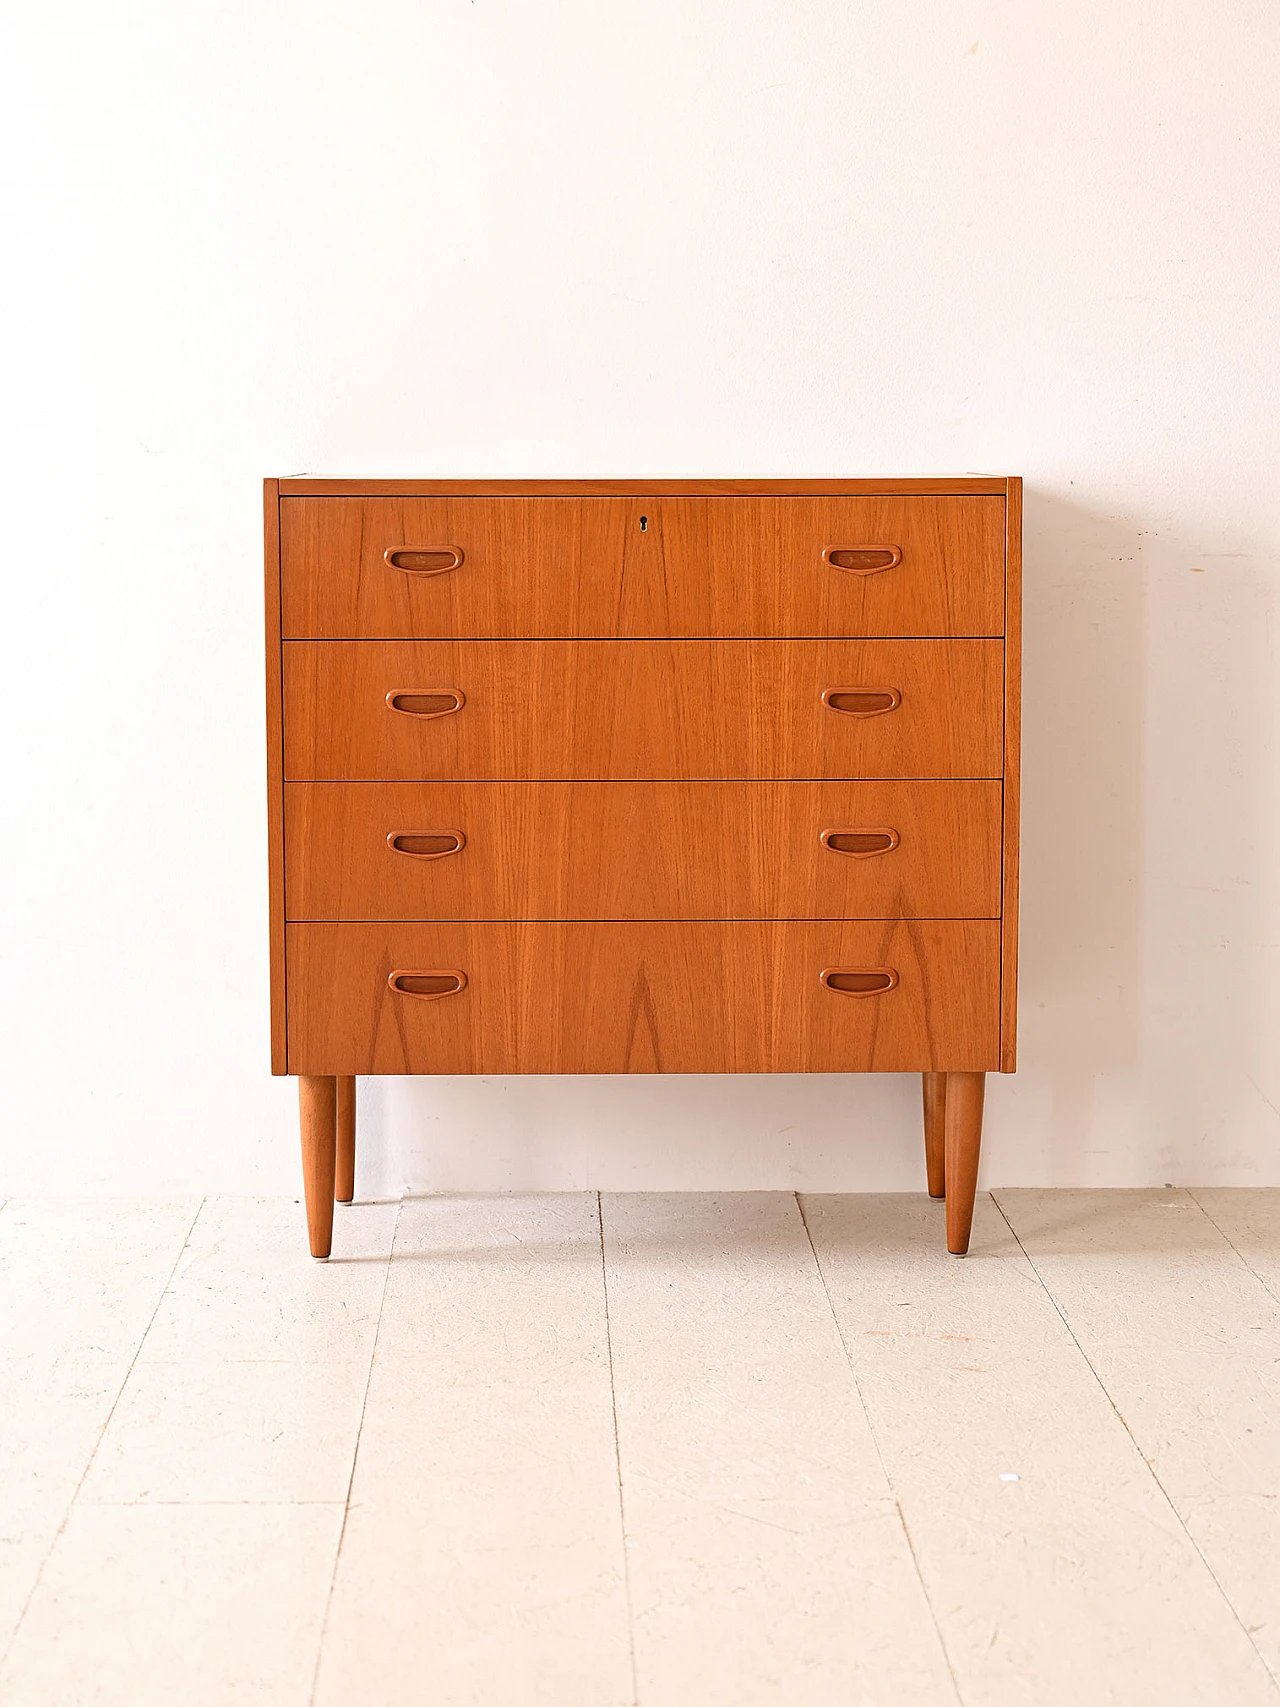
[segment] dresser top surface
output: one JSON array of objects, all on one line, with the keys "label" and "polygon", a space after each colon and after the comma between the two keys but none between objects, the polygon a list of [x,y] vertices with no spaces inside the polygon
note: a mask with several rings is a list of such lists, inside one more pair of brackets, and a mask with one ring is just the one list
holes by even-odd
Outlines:
[{"label": "dresser top surface", "polygon": [[281,496],[423,497],[438,496],[562,496],[566,497],[655,496],[726,496],[942,495],[1005,496],[1019,481],[1011,476],[866,477],[830,478],[678,479],[346,479],[297,474],[276,481]]}]

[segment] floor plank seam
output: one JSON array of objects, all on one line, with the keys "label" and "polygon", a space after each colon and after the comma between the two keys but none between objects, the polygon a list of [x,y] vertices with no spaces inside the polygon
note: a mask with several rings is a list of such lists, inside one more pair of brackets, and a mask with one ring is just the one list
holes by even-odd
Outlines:
[{"label": "floor plank seam", "polygon": [[1219,1233],[1249,1272],[1258,1282],[1271,1299],[1280,1304],[1280,1293],[1269,1279],[1257,1270],[1215,1218],[1196,1196],[1194,1188],[1182,1188]]},{"label": "floor plank seam", "polygon": [[198,1201],[180,1247],[157,1295],[156,1300],[122,1378],[55,1533],[36,1571],[30,1588],[0,1659],[0,1669],[7,1665],[30,1609],[40,1588],[46,1568],[78,1502],[85,1483],[158,1314],[189,1245],[193,1232],[208,1199],[202,1196]]},{"label": "floor plank seam", "polygon": [[1016,1244],[1035,1275],[1115,1416],[1187,1541],[1201,1562],[1241,1631],[1257,1656],[1276,1696],[1280,1696],[1280,1681],[1199,1544],[1189,1529],[1176,1503],[1143,1451],[1094,1364],[1076,1334],[1067,1316],[1011,1222],[996,1194],[992,1192],[990,1196]]},{"label": "floor plank seam", "polygon": [[958,1707],[963,1707],[963,1700],[956,1673],[923,1572],[902,1504],[890,1473],[852,1356],[832,1300],[820,1257],[807,1220],[801,1194],[792,1192],[833,1323],[886,1484],[889,1490],[916,1576],[950,1679]]},{"label": "floor plank seam", "polygon": [[602,1193],[597,1190],[596,1195],[606,1342],[612,1414],[623,1570],[624,1597],[627,1615],[628,1642],[632,1682],[632,1707],[639,1707],[638,1671],[635,1647],[635,1626],[632,1596],[621,1463],[620,1438],[609,1304],[608,1274],[603,1225]]},{"label": "floor plank seam", "polygon": [[404,1199],[398,1200],[386,1259],[378,1312],[371,1343],[365,1381],[345,1497],[342,1502],[342,1514],[316,1647],[316,1653],[308,1702],[314,1707],[337,1576],[350,1510],[351,1497],[377,1349],[381,1331],[392,1264],[395,1256],[399,1225]]},{"label": "floor plank seam", "polygon": [[279,1499],[148,1499],[120,1500],[95,1499],[91,1502],[93,1510],[130,1510],[212,1508],[243,1508],[289,1510],[314,1507],[327,1508],[340,1508],[345,1503],[340,1500],[306,1499],[283,1500]]}]

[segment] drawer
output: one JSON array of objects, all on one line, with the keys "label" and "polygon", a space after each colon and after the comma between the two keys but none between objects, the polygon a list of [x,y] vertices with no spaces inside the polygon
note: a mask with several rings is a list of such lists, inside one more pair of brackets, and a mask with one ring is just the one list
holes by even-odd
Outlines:
[{"label": "drawer", "polygon": [[997,777],[1002,765],[1003,644],[992,639],[839,641],[631,641],[287,642],[283,647],[284,769],[290,780],[614,780],[724,778]]},{"label": "drawer", "polygon": [[993,921],[893,921],[836,923],[690,922],[649,923],[293,924],[287,927],[288,1072],[305,1074],[712,1072],[997,1070],[999,1063],[999,924]]},{"label": "drawer", "polygon": [[999,496],[549,497],[286,497],[279,502],[283,631],[285,638],[436,637],[670,637],[1000,635],[1004,628],[1005,500]]},{"label": "drawer", "polygon": [[989,918],[1000,915],[1001,783],[992,781],[823,782],[575,782],[289,783],[285,790],[286,904],[290,920],[435,920]]}]

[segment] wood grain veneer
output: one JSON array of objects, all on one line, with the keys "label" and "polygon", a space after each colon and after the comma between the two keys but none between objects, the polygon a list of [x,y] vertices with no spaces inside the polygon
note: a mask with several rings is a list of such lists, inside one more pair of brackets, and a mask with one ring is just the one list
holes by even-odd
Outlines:
[{"label": "wood grain veneer", "polygon": [[[344,1074],[415,1073],[787,1072],[994,1069],[999,1061],[999,925],[997,921],[894,921],[877,922],[302,924],[288,926],[290,1062],[294,1071]],[[886,995],[845,996],[822,987],[820,973],[833,967],[893,967],[899,981]],[[461,970],[467,982],[459,994],[426,1000],[394,993],[387,982],[393,971]]]},{"label": "wood grain veneer", "polygon": [[[418,637],[540,637],[544,638],[1000,635],[1005,617],[1005,505],[1003,499],[941,496],[698,497],[646,494],[625,498],[287,498],[280,503],[284,634],[289,638]],[[888,566],[863,571],[835,566],[829,554],[880,556]]]},{"label": "wood grain veneer", "polygon": [[[284,653],[285,775],[296,780],[548,780],[721,778],[998,777],[1002,769],[1004,652],[1000,640],[842,641],[633,641],[285,642]],[[894,688],[902,704],[881,716],[858,717],[831,710],[821,702],[825,690]],[[401,690],[424,695],[435,689],[462,693],[466,705],[454,714],[419,718],[392,710],[387,697]]]},{"label": "wood grain veneer", "polygon": [[[292,920],[531,919],[822,919],[899,917],[1000,917],[1001,787],[999,781],[849,782],[665,781],[641,783],[371,783],[297,782],[286,785],[286,886]],[[835,851],[821,842],[823,832],[886,830],[887,851],[863,856]],[[427,854],[397,851],[392,840],[423,838]],[[457,853],[436,852],[454,841]]]}]

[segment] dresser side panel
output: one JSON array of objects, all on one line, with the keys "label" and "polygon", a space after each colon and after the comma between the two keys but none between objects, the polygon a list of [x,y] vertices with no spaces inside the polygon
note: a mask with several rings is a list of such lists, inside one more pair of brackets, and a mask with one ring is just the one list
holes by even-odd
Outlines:
[{"label": "dresser side panel", "polygon": [[1019,863],[1020,780],[1022,579],[1022,480],[1015,477],[1009,479],[1006,518],[1005,700],[1004,719],[1001,1019],[1001,1071],[1014,1072],[1016,1065]]},{"label": "dresser side panel", "polygon": [[284,873],[281,599],[279,532],[279,481],[264,480],[264,557],[266,672],[267,800],[269,900],[271,1063],[273,1075],[287,1074],[287,1036]]}]

